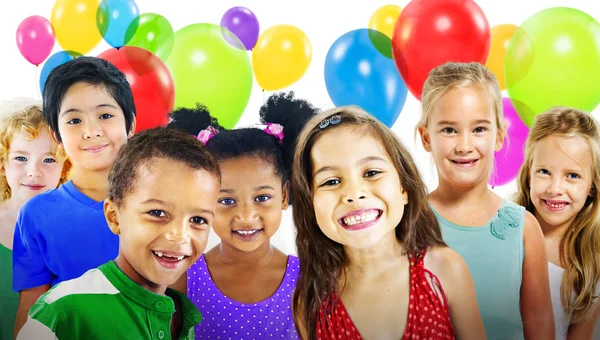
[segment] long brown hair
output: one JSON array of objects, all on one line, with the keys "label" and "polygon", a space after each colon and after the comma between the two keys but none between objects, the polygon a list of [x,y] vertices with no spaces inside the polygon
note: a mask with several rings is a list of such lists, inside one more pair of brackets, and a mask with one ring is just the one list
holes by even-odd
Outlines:
[{"label": "long brown hair", "polygon": [[[572,316],[572,322],[578,322],[589,318],[594,311],[594,305],[597,298],[595,290],[600,276],[600,226],[600,197],[597,189],[600,184],[600,133],[599,126],[589,114],[572,108],[556,107],[545,112],[535,117],[535,122],[531,127],[525,147],[525,158],[518,177],[518,192],[515,199],[516,203],[525,207],[529,212],[534,213],[535,209],[530,196],[530,173],[533,160],[533,152],[541,140],[552,135],[568,137],[578,136],[586,140],[592,151],[592,184],[591,195],[587,199],[583,207],[576,215],[568,231],[564,235],[560,245],[560,262],[565,267],[561,284],[561,302],[567,314]],[[572,300],[573,295],[577,296]]]},{"label": "long brown hair", "polygon": [[[300,261],[300,277],[293,296],[294,318],[297,326],[302,319],[308,330],[309,339],[316,339],[316,319],[319,308],[328,295],[339,290],[338,281],[343,275],[348,262],[343,246],[328,238],[321,230],[317,224],[312,194],[312,161],[311,152],[317,140],[323,135],[339,127],[351,126],[362,129],[379,140],[393,162],[400,176],[401,183],[408,195],[408,200],[403,217],[395,230],[398,241],[402,242],[404,251],[409,253],[422,250],[433,245],[444,245],[437,220],[428,203],[426,188],[411,155],[392,131],[372,116],[357,107],[340,107],[323,112],[315,116],[306,124],[299,137],[294,159],[294,165],[292,175],[293,199],[294,203],[293,217],[297,230],[296,244]],[[320,122],[335,115],[339,116],[342,121],[338,124],[320,128]]]}]

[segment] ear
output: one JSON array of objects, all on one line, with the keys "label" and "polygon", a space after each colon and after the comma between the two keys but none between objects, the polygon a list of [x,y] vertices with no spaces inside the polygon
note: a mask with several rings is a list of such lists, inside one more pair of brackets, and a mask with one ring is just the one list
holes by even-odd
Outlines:
[{"label": "ear", "polygon": [[418,126],[418,130],[421,140],[423,148],[428,152],[431,152],[431,142],[429,133],[425,126]]},{"label": "ear", "polygon": [[505,126],[504,130],[502,130],[498,129],[497,136],[496,135],[495,149],[494,147],[495,152],[497,152],[501,150],[504,144],[504,142],[506,134],[506,126]]},{"label": "ear", "polygon": [[6,176],[6,172],[5,167],[6,163],[5,163],[1,165],[0,168],[0,175],[5,176]]},{"label": "ear", "polygon": [[132,138],[136,129],[136,116],[132,114],[132,120],[131,124],[130,129],[127,136],[129,140],[131,138]]},{"label": "ear", "polygon": [[286,210],[289,206],[290,182],[289,184],[289,181],[284,184],[282,192],[282,210]]},{"label": "ear", "polygon": [[118,208],[116,204],[107,198],[104,202],[104,212],[106,220],[110,230],[115,234],[118,235],[121,233],[120,228]]},{"label": "ear", "polygon": [[402,197],[404,205],[407,205],[409,201],[408,196],[408,194],[405,188],[403,186],[402,189]]}]

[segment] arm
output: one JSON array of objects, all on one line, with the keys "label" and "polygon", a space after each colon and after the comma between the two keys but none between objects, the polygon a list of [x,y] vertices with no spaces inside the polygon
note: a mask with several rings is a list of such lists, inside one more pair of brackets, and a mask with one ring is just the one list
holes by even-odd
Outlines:
[{"label": "arm", "polygon": [[455,330],[456,337],[462,340],[467,340],[471,339],[476,340],[486,339],[486,335],[476,298],[475,288],[468,268],[463,258],[455,251],[448,247],[432,247],[425,257],[425,266],[431,268],[438,278],[447,298],[449,307],[451,320]]},{"label": "arm", "polygon": [[520,296],[520,302],[521,317],[523,322],[525,339],[555,339],[555,327],[551,299],[548,272],[548,262],[543,233],[535,217],[530,213],[526,211],[524,230],[524,251],[525,255],[522,273],[522,280]]},{"label": "arm", "polygon": [[[567,340],[593,340],[595,327],[600,315],[600,301],[596,300],[596,307],[592,317],[588,320],[581,321],[577,323],[570,325],[567,336]],[[599,334],[595,334],[598,336]]]},{"label": "arm", "polygon": [[39,297],[50,289],[50,283],[45,285],[20,291],[19,298],[19,302],[16,317],[14,328],[14,333],[16,339],[17,335],[28,319],[28,314],[31,307],[35,304]]},{"label": "arm", "polygon": [[[293,298],[295,291],[292,295],[291,303],[292,307],[292,315],[295,322],[297,332],[300,337],[300,339],[304,340],[308,340],[309,339],[307,330],[306,323],[303,316],[301,315],[295,315],[294,310],[294,302]],[[299,310],[302,310],[302,303],[299,303]]]}]

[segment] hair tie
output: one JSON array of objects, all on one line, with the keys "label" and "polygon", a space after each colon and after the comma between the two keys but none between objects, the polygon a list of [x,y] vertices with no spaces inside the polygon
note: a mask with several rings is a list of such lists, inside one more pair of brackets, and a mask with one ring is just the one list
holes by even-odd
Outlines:
[{"label": "hair tie", "polygon": [[264,131],[266,133],[278,139],[279,143],[282,143],[284,138],[283,127],[282,125],[275,123],[266,123],[268,124],[260,125],[256,125],[255,127],[260,129]]},{"label": "hair tie", "polygon": [[203,145],[207,145],[205,144],[213,137],[219,133],[219,131],[215,128],[211,126],[209,126],[205,129],[200,131],[196,137],[199,141],[201,141]]},{"label": "hair tie", "polygon": [[320,122],[319,127],[320,129],[324,129],[330,125],[336,125],[340,123],[341,122],[341,118],[338,113],[324,119]]}]

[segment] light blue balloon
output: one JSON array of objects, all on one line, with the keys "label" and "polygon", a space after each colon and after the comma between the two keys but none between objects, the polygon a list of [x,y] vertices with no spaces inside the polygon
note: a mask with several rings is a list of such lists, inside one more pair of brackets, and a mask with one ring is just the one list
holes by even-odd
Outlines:
[{"label": "light blue balloon", "polygon": [[375,30],[367,29],[358,29],[346,33],[337,39],[329,49],[325,62],[324,72],[326,87],[329,95],[335,106],[357,105],[375,117],[385,125],[391,127],[397,119],[405,103],[407,95],[407,89],[399,74],[393,61],[385,51],[391,48],[392,41],[384,34]]},{"label": "light blue balloon", "polygon": [[113,47],[119,48],[126,45],[128,41],[133,35],[126,32],[131,24],[134,28],[133,33],[135,33],[139,24],[139,10],[137,4],[132,0],[103,0],[100,4],[98,8],[96,17],[98,30],[106,42]]},{"label": "light blue balloon", "polygon": [[43,92],[46,80],[51,71],[58,66],[63,64],[73,59],[82,55],[76,52],[70,51],[59,51],[48,58],[45,62],[43,66],[41,71],[39,80],[40,86],[40,91],[43,95]]}]

